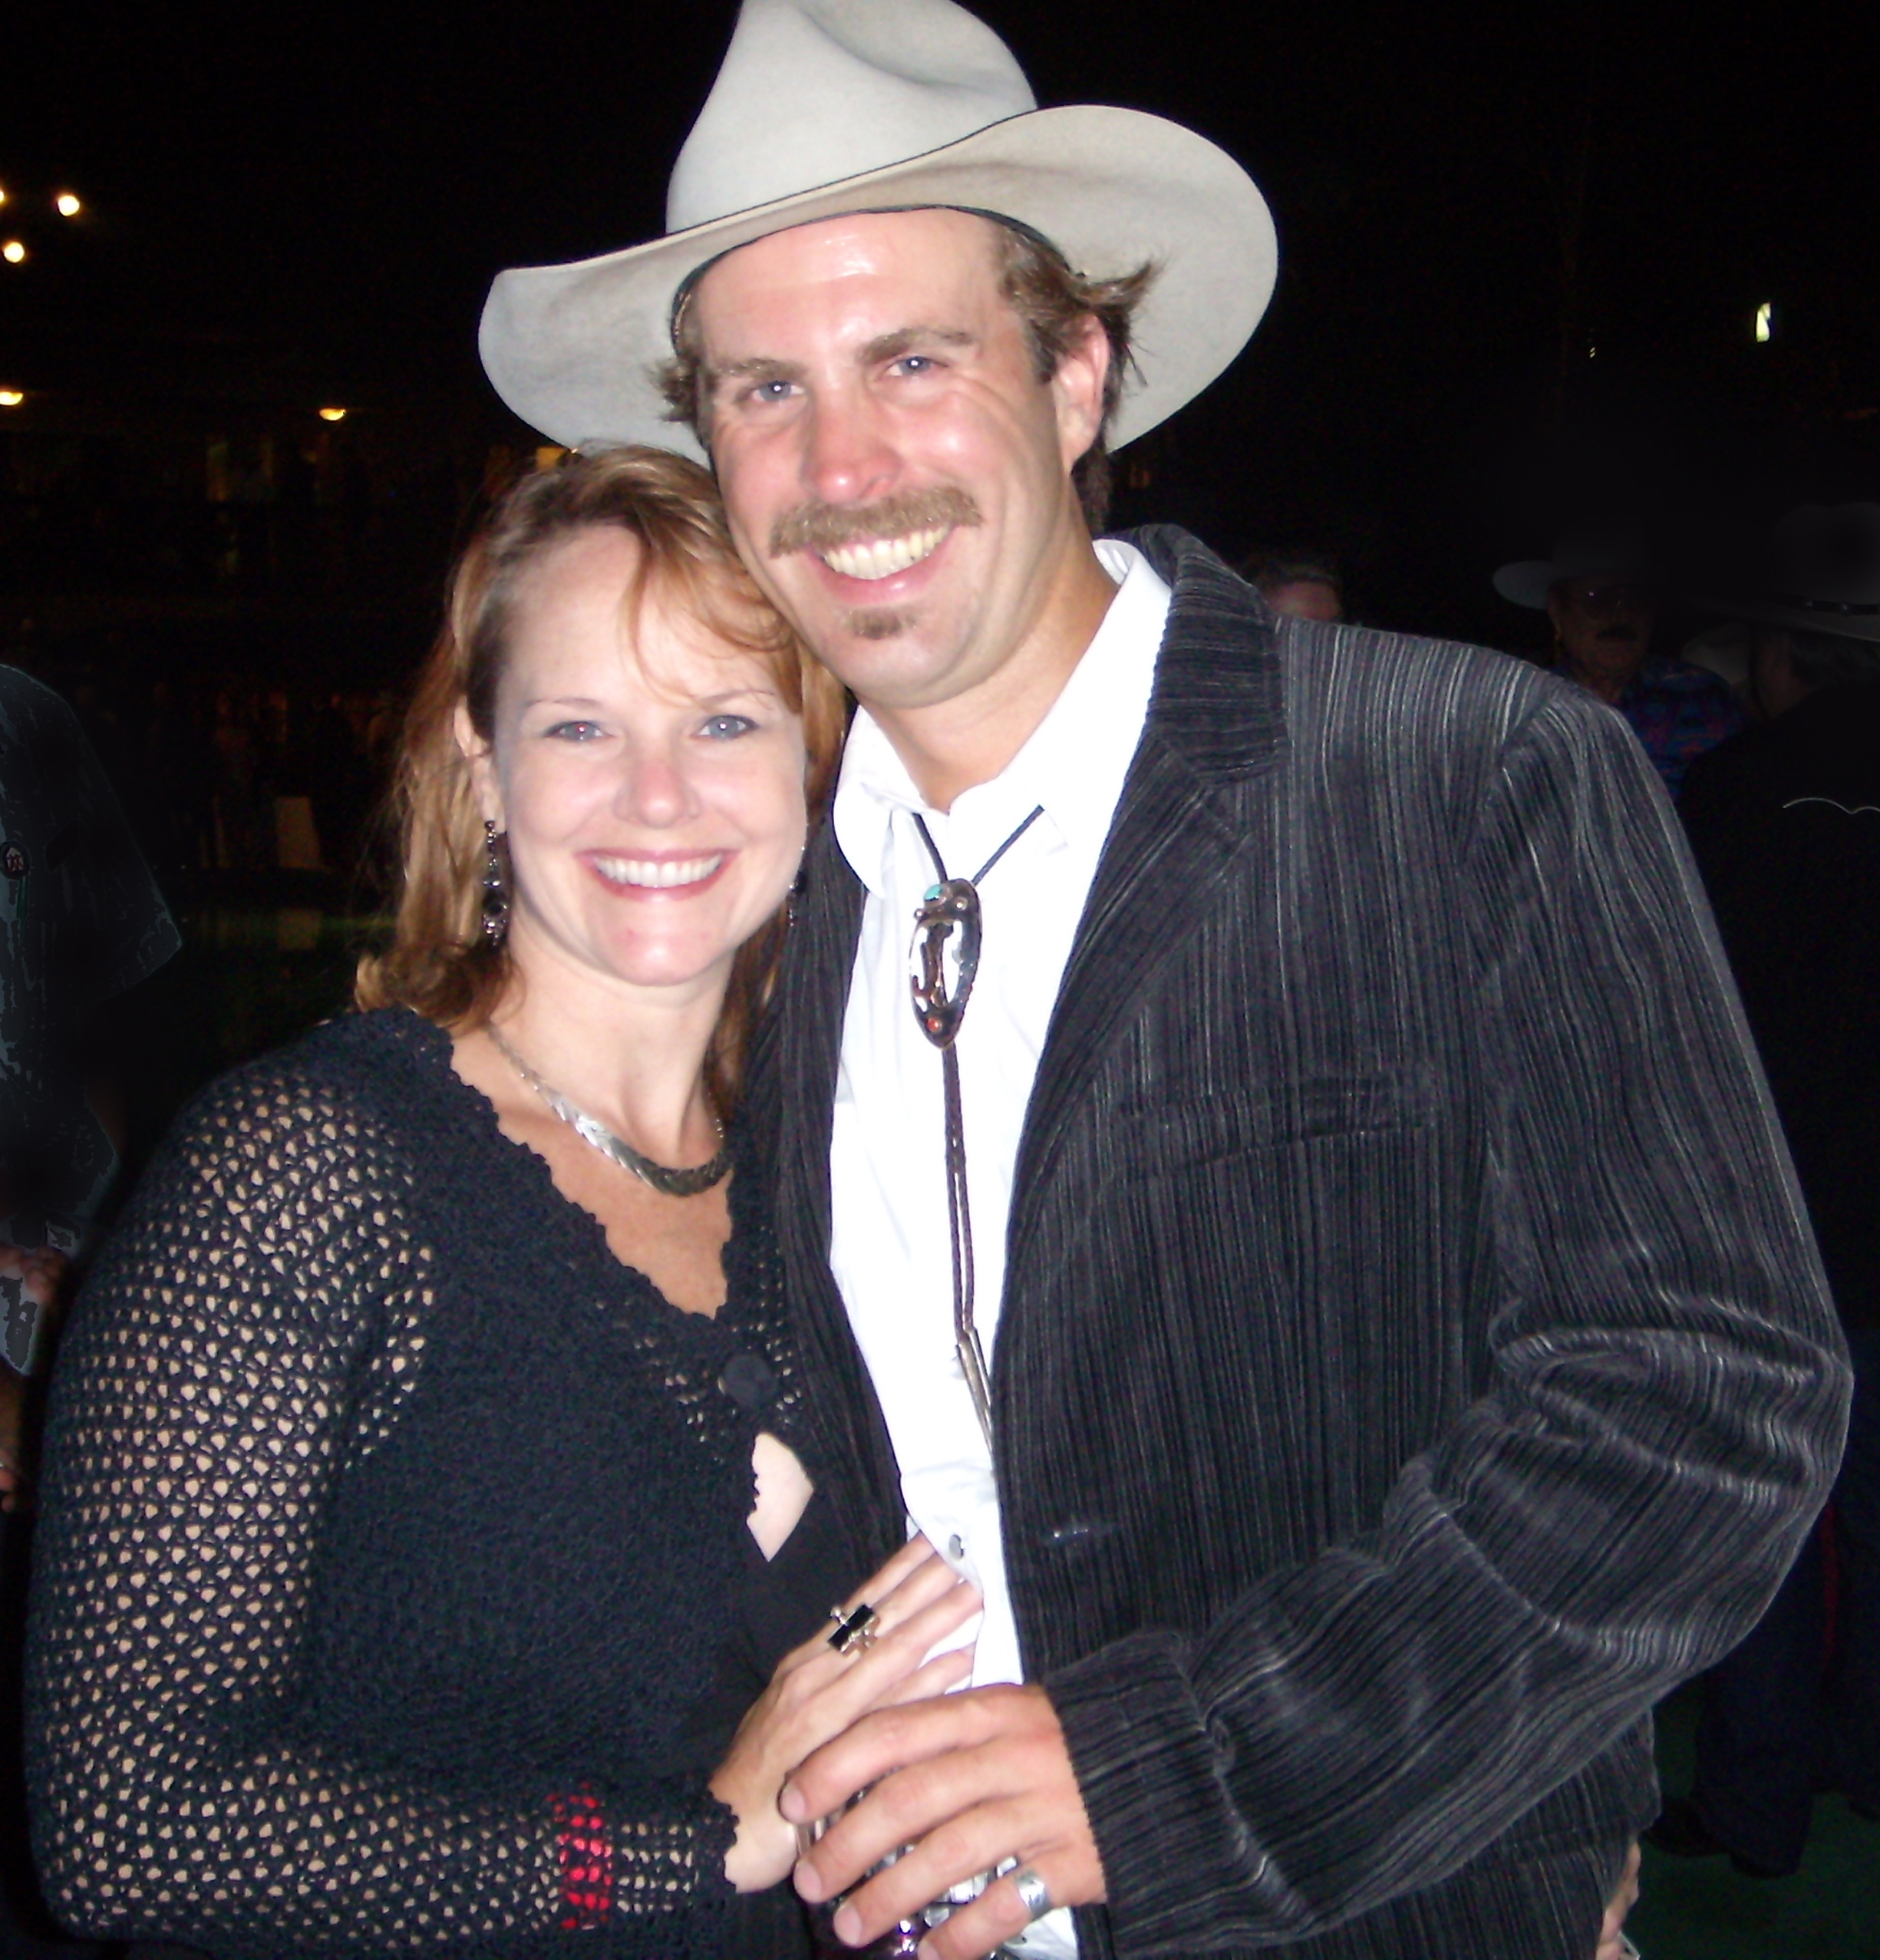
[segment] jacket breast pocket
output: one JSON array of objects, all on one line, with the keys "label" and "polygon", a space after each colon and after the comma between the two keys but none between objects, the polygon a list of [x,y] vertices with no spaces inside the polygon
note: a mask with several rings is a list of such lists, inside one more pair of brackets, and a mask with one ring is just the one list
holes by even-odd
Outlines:
[{"label": "jacket breast pocket", "polygon": [[1150,1176],[1258,1151],[1324,1140],[1387,1137],[1423,1128],[1433,1120],[1436,1097],[1432,1072],[1426,1064],[1410,1064],[1348,1075],[1315,1075],[1276,1085],[1196,1083],[1186,1089],[1179,1080],[1122,1114],[1123,1128],[1134,1129],[1138,1174]]}]

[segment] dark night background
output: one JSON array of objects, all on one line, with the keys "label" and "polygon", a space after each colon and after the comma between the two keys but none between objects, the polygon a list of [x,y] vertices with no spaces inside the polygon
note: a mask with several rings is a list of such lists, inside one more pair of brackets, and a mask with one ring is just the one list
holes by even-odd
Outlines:
[{"label": "dark night background", "polygon": [[[0,656],[43,674],[77,701],[185,928],[186,953],[126,1014],[165,1071],[145,1095],[144,1138],[191,1083],[338,1002],[360,922],[381,908],[368,818],[404,688],[431,632],[447,556],[492,487],[532,461],[536,439],[495,401],[475,358],[477,315],[496,270],[620,247],[661,229],[666,172],[717,71],[734,0],[671,8],[544,3],[502,9],[15,7],[8,18],[0,229],[29,254],[0,268],[0,386],[25,398],[0,411]],[[1880,34],[1872,4],[1483,10],[1331,0],[1245,14],[1199,4],[984,0],[1047,104],[1108,99],[1166,114],[1206,132],[1247,163],[1275,208],[1282,256],[1276,300],[1250,348],[1212,390],[1123,457],[1118,518],[1183,520],[1231,556],[1261,545],[1316,544],[1344,559],[1360,617],[1532,651],[1545,622],[1496,599],[1488,575],[1505,558],[1545,555],[1555,526],[1591,505],[1654,523],[1697,591],[1775,515],[1797,501],[1880,497],[1880,147],[1871,99]],[[277,813],[310,797],[319,849],[286,850]],[[1777,308],[1777,337],[1756,345],[1752,319],[1763,302]],[[62,189],[85,200],[74,220],[51,210]],[[1702,620],[1687,607],[1667,622],[1672,642]]]},{"label": "dark night background", "polygon": [[[1880,441],[1880,153],[1871,99],[1877,35],[1871,5],[1414,9],[1347,1],[1244,13],[1177,0],[1156,7],[990,0],[980,10],[1014,46],[1044,102],[1120,100],[1193,124],[1245,161],[1274,206],[1283,256],[1276,302],[1247,355],[1138,457],[1123,514],[1185,516],[1225,549],[1306,539],[1345,553],[1370,617],[1489,638],[1522,631],[1486,586],[1499,558],[1544,551],[1565,443],[1599,485],[1683,507],[1727,480],[1756,506],[1874,489]],[[472,495],[492,444],[530,442],[488,395],[474,360],[474,320],[494,271],[633,243],[661,229],[665,170],[711,80],[734,9],[712,0],[682,8],[564,5],[460,12],[29,8],[9,20],[8,104],[0,147],[10,231],[44,247],[0,282],[0,383],[29,391],[5,421],[16,450],[35,424],[81,434],[91,494],[147,495],[130,452],[187,436],[195,470],[212,424],[297,417],[308,443],[329,399],[353,410],[344,438],[365,459],[355,499],[414,498],[430,474],[429,521],[381,543],[368,592],[307,592],[305,599],[421,609],[451,527],[434,506]],[[72,186],[87,200],[79,223],[31,216],[20,193]],[[1763,300],[1778,305],[1776,342],[1755,346],[1750,320]],[[5,576],[15,592],[44,580],[14,552]]]}]

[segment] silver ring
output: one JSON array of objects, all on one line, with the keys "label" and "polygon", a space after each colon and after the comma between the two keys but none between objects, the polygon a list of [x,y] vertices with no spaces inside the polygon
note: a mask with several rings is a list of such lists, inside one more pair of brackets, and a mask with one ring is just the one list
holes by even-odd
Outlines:
[{"label": "silver ring", "polygon": [[1030,1920],[1034,1921],[1052,1909],[1047,1884],[1035,1869],[1027,1865],[1011,1874],[1012,1882],[1026,1909]]},{"label": "silver ring", "polygon": [[876,1612],[865,1602],[858,1605],[853,1612],[845,1614],[839,1606],[831,1608],[830,1616],[836,1624],[826,1637],[827,1642],[837,1654],[846,1657],[868,1650],[879,1638]]}]

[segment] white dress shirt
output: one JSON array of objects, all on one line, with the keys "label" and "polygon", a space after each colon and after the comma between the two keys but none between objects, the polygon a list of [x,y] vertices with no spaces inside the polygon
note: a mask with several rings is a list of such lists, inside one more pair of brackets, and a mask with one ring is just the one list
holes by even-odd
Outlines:
[{"label": "white dress shirt", "polygon": [[[938,875],[913,820],[922,817],[951,876],[972,878],[1036,807],[1044,813],[989,872],[981,893],[983,938],[979,973],[957,1039],[980,1337],[994,1375],[1012,1177],[1026,1110],[1065,965],[1145,719],[1171,597],[1167,586],[1133,546],[1104,539],[1095,549],[1118,589],[1093,640],[1042,723],[999,776],[961,793],[945,814],[926,806],[890,743],[864,710],[856,716],[832,812],[837,841],[867,893],[843,1034],[831,1147],[832,1265],[896,1450],[909,1519],[984,1594],[972,1680],[977,1686],[1021,1679],[991,1460],[955,1353],[940,1053],[919,1030],[910,998],[909,953],[916,909]],[[1017,1945],[1050,1960],[1077,1952],[1069,1912],[1047,1914]]]}]

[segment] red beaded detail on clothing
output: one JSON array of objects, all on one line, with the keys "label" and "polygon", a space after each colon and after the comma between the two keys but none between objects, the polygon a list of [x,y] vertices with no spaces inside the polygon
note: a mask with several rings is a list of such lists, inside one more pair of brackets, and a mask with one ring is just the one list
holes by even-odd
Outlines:
[{"label": "red beaded detail on clothing", "polygon": [[560,1865],[562,1912],[557,1924],[560,1930],[578,1931],[605,1924],[612,1915],[614,1889],[612,1846],[599,1801],[589,1792],[579,1791],[550,1800],[557,1832]]}]

